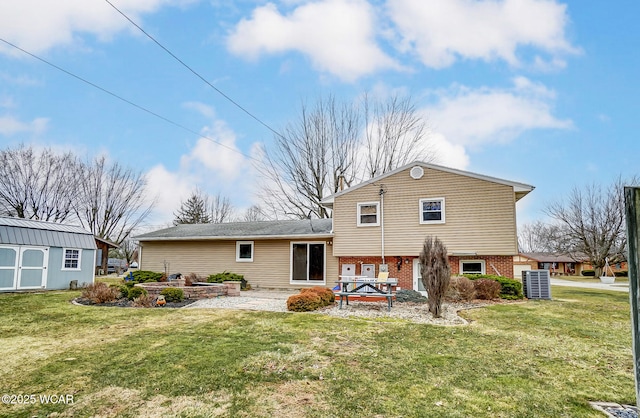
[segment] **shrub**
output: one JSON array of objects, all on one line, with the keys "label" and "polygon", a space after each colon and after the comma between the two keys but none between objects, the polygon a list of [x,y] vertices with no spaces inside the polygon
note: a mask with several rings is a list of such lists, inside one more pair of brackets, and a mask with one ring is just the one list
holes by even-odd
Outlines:
[{"label": "shrub", "polygon": [[447,250],[443,243],[436,237],[427,236],[424,241],[422,250],[419,257],[421,275],[421,279],[428,296],[429,312],[436,318],[441,317],[442,307],[442,301],[445,295],[450,282],[450,266],[448,261]]},{"label": "shrub", "polygon": [[163,273],[158,273],[150,271],[140,270],[130,272],[135,282],[141,283],[150,282],[157,282],[161,280]]},{"label": "shrub", "polygon": [[192,286],[194,282],[195,283],[199,281],[197,274],[193,273],[189,273],[189,274],[185,276],[185,286]]},{"label": "shrub", "polygon": [[172,287],[168,287],[163,289],[160,293],[160,294],[165,297],[166,302],[180,302],[184,300],[184,293],[182,289]]},{"label": "shrub", "polygon": [[245,278],[243,275],[232,273],[233,272],[223,271],[225,272],[209,275],[206,282],[213,283],[221,283],[224,281],[241,281]]},{"label": "shrub", "polygon": [[128,292],[128,296],[127,296],[129,300],[133,300],[143,295],[148,295],[148,293],[144,288],[140,287],[131,287]]},{"label": "shrub", "polygon": [[425,303],[427,302],[427,298],[417,291],[413,290],[405,289],[401,289],[396,292],[396,302],[406,302]]},{"label": "shrub", "polygon": [[586,270],[582,270],[581,275],[584,276],[590,276],[594,277],[595,275],[595,270],[585,269]]},{"label": "shrub", "polygon": [[102,282],[96,282],[98,283],[91,284],[84,288],[81,295],[83,298],[87,298],[95,303],[102,303],[115,301],[118,297],[121,291],[117,288],[108,286]]},{"label": "shrub", "polygon": [[485,279],[489,279],[494,280],[500,283],[501,289],[500,294],[500,298],[510,300],[523,299],[524,297],[522,291],[522,284],[520,281],[501,276],[492,275],[472,274],[463,275],[472,280]]},{"label": "shrub", "polygon": [[147,308],[149,307],[153,307],[155,303],[155,298],[146,294],[144,294],[137,297],[133,299],[132,306],[137,307],[143,307]]},{"label": "shrub", "polygon": [[626,270],[622,270],[614,272],[614,275],[617,277],[624,277],[628,276],[628,271]]},{"label": "shrub", "polygon": [[125,284],[112,284],[108,287],[115,289],[119,292],[119,294],[118,298],[127,298],[128,296],[129,287]]},{"label": "shrub", "polygon": [[331,289],[319,286],[313,286],[315,287],[302,289],[300,293],[303,294],[311,292],[317,294],[320,298],[323,306],[327,306],[335,302],[335,294]]},{"label": "shrub", "polygon": [[450,301],[455,302],[467,302],[473,300],[476,296],[476,289],[473,281],[466,277],[460,276],[451,277],[451,281],[447,292],[445,298]]},{"label": "shrub", "polygon": [[501,289],[501,285],[498,281],[489,279],[479,279],[473,282],[472,282],[474,286],[476,295],[477,298],[487,300],[497,299],[500,297]]},{"label": "shrub", "polygon": [[320,297],[317,293],[313,292],[306,292],[304,293],[298,294],[290,296],[287,300],[287,308],[289,311],[300,312],[305,312],[312,311],[316,310],[322,306],[322,301]]}]

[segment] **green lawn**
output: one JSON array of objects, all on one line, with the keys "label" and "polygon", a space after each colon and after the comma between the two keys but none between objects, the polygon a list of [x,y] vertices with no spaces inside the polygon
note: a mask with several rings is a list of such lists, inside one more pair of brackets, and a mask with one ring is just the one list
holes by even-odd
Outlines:
[{"label": "green lawn", "polygon": [[0,294],[0,379],[3,394],[73,395],[73,404],[0,405],[1,416],[114,417],[161,416],[213,417],[602,417],[588,406],[590,399],[635,404],[632,365],[628,294],[553,287],[554,301],[536,301],[499,305],[468,311],[464,315],[472,324],[464,327],[437,327],[406,322],[337,318],[314,314],[290,314],[223,310],[102,308],[73,306],[68,301],[79,292],[51,292],[40,294]]},{"label": "green lawn", "polygon": [[[576,282],[595,283],[600,283],[600,279],[598,277],[582,276],[553,276],[553,278],[572,281]],[[615,283],[627,283],[630,281],[626,275],[621,277],[615,277]],[[609,272],[609,276],[611,275]]]}]

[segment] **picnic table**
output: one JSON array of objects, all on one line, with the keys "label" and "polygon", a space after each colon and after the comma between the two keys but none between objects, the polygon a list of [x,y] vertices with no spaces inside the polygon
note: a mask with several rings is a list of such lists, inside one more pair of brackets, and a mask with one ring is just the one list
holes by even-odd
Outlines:
[{"label": "picnic table", "polygon": [[355,298],[378,297],[383,297],[387,299],[388,305],[388,311],[390,311],[392,304],[392,298],[396,295],[392,288],[397,285],[397,279],[381,279],[371,278],[367,276],[344,276],[340,275],[338,283],[341,289],[335,294],[340,297],[339,309],[342,309],[342,303],[345,299],[348,306],[350,297]]}]

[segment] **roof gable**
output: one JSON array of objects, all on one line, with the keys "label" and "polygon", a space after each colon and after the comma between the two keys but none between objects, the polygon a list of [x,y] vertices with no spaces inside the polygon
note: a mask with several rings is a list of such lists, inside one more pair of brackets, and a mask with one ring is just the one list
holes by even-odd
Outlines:
[{"label": "roof gable", "polygon": [[356,190],[368,185],[379,181],[413,167],[418,166],[429,169],[441,171],[459,175],[482,180],[513,187],[516,197],[516,201],[523,197],[534,189],[534,186],[526,184],[498,178],[471,172],[419,161],[415,161],[363,182],[325,198],[320,202],[324,205],[331,207],[335,198]]}]

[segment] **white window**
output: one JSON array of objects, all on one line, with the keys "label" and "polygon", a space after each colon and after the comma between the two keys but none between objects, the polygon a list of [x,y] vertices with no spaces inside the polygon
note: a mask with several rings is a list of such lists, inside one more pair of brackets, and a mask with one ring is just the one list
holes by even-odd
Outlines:
[{"label": "white window", "polygon": [[380,226],[379,213],[379,202],[368,202],[366,203],[357,203],[357,226]]},{"label": "white window", "polygon": [[445,223],[445,198],[430,198],[428,199],[420,199],[419,203],[420,217],[420,224],[434,224]]},{"label": "white window", "polygon": [[460,260],[460,274],[485,274],[485,260]]},{"label": "white window", "polygon": [[254,241],[236,241],[236,262],[253,262],[254,245]]},{"label": "white window", "polygon": [[63,251],[63,263],[62,270],[80,270],[81,266],[81,249],[68,249],[64,248]]}]

